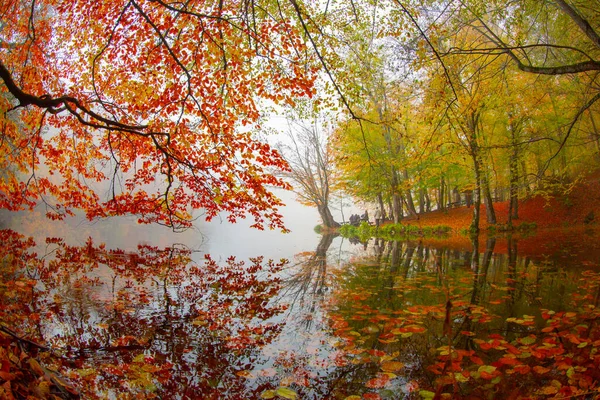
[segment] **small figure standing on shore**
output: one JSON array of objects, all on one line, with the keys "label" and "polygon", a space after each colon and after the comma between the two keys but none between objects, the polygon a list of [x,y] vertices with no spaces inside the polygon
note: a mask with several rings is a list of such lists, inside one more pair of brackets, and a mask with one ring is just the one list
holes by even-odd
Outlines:
[{"label": "small figure standing on shore", "polygon": [[382,214],[380,209],[379,206],[376,210],[374,215],[376,227],[379,227],[381,220]]}]

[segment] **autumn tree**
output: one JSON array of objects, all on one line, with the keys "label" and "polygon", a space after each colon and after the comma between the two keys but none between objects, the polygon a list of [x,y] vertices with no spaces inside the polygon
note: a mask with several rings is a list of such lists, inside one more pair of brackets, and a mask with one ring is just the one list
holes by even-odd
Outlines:
[{"label": "autumn tree", "polygon": [[224,211],[231,222],[251,215],[256,227],[284,228],[277,207],[282,203],[266,187],[288,187],[285,182],[268,171],[273,167],[286,169],[285,161],[272,147],[255,139],[252,132],[257,127],[261,104],[292,104],[294,98],[311,95],[316,68],[307,62],[303,35],[289,17],[295,13],[292,3],[222,1],[213,3],[197,0],[180,3],[141,0],[123,1],[7,0],[0,7],[0,127],[0,207],[13,210],[31,208],[43,201],[51,218],[62,218],[81,208],[89,219],[128,214],[138,215],[140,223],[157,222],[178,229],[190,226],[191,211],[204,208],[207,220]]},{"label": "autumn tree", "polygon": [[278,144],[278,148],[285,158],[289,166],[290,171],[283,173],[283,176],[290,180],[299,199],[303,204],[316,207],[319,213],[324,227],[331,228],[340,225],[335,221],[331,211],[331,199],[337,188],[337,180],[333,155],[328,139],[328,124],[325,117],[317,115],[312,110],[307,112],[291,112],[288,116],[288,129],[285,133],[287,138]]}]

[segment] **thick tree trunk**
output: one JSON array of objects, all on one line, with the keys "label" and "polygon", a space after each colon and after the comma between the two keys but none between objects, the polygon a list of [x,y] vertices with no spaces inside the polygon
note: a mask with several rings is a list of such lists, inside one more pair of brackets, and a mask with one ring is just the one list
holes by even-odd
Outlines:
[{"label": "thick tree trunk", "polygon": [[323,205],[319,205],[317,208],[323,223],[323,226],[327,228],[332,228],[338,226],[338,224],[334,219],[328,206],[328,205],[324,204]]},{"label": "thick tree trunk", "polygon": [[431,199],[429,194],[427,190],[425,190],[425,196],[426,212],[430,212],[431,210]]},{"label": "thick tree trunk", "polygon": [[393,195],[392,201],[393,209],[393,221],[394,223],[398,223],[402,220],[403,216],[402,198],[401,196],[398,192],[394,192]]}]

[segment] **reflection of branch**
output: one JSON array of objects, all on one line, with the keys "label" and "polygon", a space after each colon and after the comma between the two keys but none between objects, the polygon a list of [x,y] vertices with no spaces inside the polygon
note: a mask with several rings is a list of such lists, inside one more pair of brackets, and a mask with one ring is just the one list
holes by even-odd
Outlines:
[{"label": "reflection of branch", "polygon": [[8,328],[3,325],[0,325],[0,331],[1,331],[7,334],[21,342],[24,342],[38,348],[43,350],[50,351],[51,349],[43,345],[37,343],[28,339],[24,338],[20,336],[15,332]]}]

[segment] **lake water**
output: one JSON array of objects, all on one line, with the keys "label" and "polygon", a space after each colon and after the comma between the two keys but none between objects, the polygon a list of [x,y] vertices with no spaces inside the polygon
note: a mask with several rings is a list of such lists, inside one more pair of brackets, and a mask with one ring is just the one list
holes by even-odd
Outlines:
[{"label": "lake water", "polygon": [[[500,398],[568,396],[593,396],[598,393],[600,333],[599,324],[600,281],[593,231],[585,233],[592,239],[568,236],[559,248],[535,245],[535,238],[480,240],[477,258],[463,240],[420,240],[386,242],[372,239],[366,244],[331,236],[321,237],[313,231],[319,215],[312,209],[293,204],[283,211],[291,234],[250,230],[245,223],[199,222],[195,229],[177,235],[161,227],[140,225],[126,218],[90,223],[86,221],[50,222],[35,213],[2,215],[2,323],[10,329],[50,349],[32,351],[32,357],[88,398],[208,398],[221,399],[300,398],[304,399],[453,398]],[[60,383],[49,389],[62,396]]]}]

